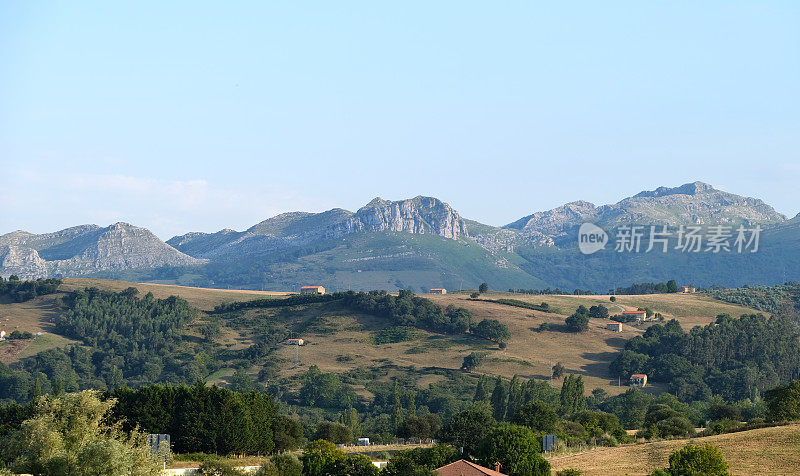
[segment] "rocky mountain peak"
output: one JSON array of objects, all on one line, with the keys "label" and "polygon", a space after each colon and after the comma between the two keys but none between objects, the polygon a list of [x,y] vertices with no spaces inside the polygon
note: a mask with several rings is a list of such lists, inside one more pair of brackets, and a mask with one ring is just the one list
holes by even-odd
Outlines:
[{"label": "rocky mountain peak", "polygon": [[374,199],[343,222],[332,227],[329,234],[337,235],[362,231],[378,232],[385,231],[404,232],[422,234],[432,234],[454,239],[468,235],[466,224],[457,212],[448,204],[434,197],[417,196],[411,199],[396,201],[390,201],[379,198]]},{"label": "rocky mountain peak", "polygon": [[635,195],[634,198],[639,197],[659,197],[671,195],[696,195],[710,191],[717,191],[712,185],[699,181],[694,181],[696,182],[686,184],[673,188],[661,186],[651,191],[643,191]]},{"label": "rocky mountain peak", "polygon": [[380,197],[375,197],[363,207],[360,209],[379,208],[386,207],[392,203],[391,201],[385,200]]}]

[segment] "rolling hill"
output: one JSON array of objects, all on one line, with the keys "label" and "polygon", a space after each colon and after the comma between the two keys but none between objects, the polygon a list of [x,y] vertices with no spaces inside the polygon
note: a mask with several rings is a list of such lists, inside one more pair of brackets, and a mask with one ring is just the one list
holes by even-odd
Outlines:
[{"label": "rolling hill", "polygon": [[[210,289],[80,278],[65,280],[58,294],[41,296],[29,302],[0,304],[0,321],[4,329],[45,333],[21,348],[11,348],[10,340],[0,344],[0,361],[11,362],[49,348],[62,346],[74,342],[53,333],[52,322],[57,310],[53,301],[65,292],[92,287],[118,292],[132,286],[144,294],[149,292],[161,300],[173,295],[181,297],[203,312],[185,328],[187,352],[195,351],[192,342],[200,336],[200,327],[213,320],[220,321],[221,331],[216,346],[241,351],[267,338],[266,332],[301,336],[309,343],[295,354],[296,348],[280,345],[270,351],[266,360],[260,358],[250,361],[247,370],[257,381],[264,364],[275,366],[275,378],[293,378],[315,364],[324,371],[339,373],[370,368],[390,368],[390,375],[411,375],[421,389],[433,382],[445,379],[443,371],[457,371],[466,355],[474,351],[487,352],[487,359],[475,372],[508,377],[515,375],[528,379],[548,379],[551,365],[561,361],[569,373],[584,375],[587,392],[600,387],[613,394],[626,390],[608,375],[607,367],[629,338],[643,333],[644,328],[625,325],[622,334],[605,330],[607,320],[591,319],[589,331],[577,334],[564,331],[564,318],[580,305],[610,304],[607,296],[534,296],[490,292],[489,298],[511,297],[533,303],[548,302],[555,312],[548,313],[468,298],[468,294],[424,295],[441,307],[453,305],[469,309],[475,320],[496,319],[508,326],[512,336],[504,350],[495,344],[469,335],[449,336],[418,330],[410,341],[376,345],[373,341],[374,334],[389,326],[385,319],[343,308],[335,303],[322,303],[280,308],[253,308],[226,315],[211,314],[214,307],[222,303],[266,298],[283,299],[286,293]],[[681,322],[684,327],[709,324],[719,313],[744,314],[754,310],[710,299],[707,295],[666,295],[619,296],[616,303],[621,310],[647,306]],[[221,367],[205,377],[211,381],[224,383],[234,370],[223,363]],[[552,329],[541,333],[538,325],[547,322]],[[360,394],[368,399],[370,393],[359,387]]]}]

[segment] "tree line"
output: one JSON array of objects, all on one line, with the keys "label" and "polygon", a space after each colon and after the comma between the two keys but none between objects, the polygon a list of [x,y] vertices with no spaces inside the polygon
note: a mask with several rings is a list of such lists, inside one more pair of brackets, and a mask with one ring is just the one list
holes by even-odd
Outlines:
[{"label": "tree line", "polygon": [[610,366],[612,374],[626,379],[633,373],[646,373],[651,380],[667,384],[669,391],[685,401],[704,400],[717,393],[727,400],[752,399],[769,389],[800,378],[800,331],[791,319],[779,316],[768,318],[760,314],[744,315],[737,319],[722,313],[714,323],[685,332],[676,320],[652,326],[641,336],[635,337],[626,343],[624,351],[617,356]]},{"label": "tree line", "polygon": [[6,298],[13,302],[24,302],[33,299],[38,296],[55,293],[62,283],[61,279],[52,278],[48,279],[21,280],[15,275],[11,275],[7,281],[0,275],[0,298]]}]

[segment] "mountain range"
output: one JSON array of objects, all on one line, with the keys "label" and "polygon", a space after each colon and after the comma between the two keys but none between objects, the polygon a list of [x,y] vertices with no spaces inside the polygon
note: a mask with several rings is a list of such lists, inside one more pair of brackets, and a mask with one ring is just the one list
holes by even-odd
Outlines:
[{"label": "mountain range", "polygon": [[[448,204],[430,196],[393,201],[376,198],[355,212],[336,208],[321,213],[291,212],[272,217],[242,231],[224,229],[214,233],[190,232],[163,242],[147,229],[122,223],[107,226],[83,225],[41,235],[17,231],[0,236],[0,275],[27,278],[50,276],[94,276],[193,285],[264,289],[292,289],[312,282],[333,289],[412,289],[476,287],[479,282],[489,282],[495,289],[578,288],[598,291],[635,282],[674,279],[700,286],[775,283],[800,278],[800,215],[790,220],[762,201],[725,192],[699,181],[673,188],[659,187],[602,207],[583,201],[572,202],[551,210],[534,213],[499,228],[464,219]],[[588,221],[608,231],[631,225],[725,227],[732,232],[738,227],[761,227],[760,248],[757,253],[684,253],[671,249],[664,253],[617,253],[611,247],[592,255],[582,255],[577,248],[578,228]]]}]

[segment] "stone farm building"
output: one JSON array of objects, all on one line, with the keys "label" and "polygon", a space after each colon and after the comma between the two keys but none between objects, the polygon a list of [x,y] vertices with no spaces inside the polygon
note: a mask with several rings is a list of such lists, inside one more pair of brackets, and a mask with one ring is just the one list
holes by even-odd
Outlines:
[{"label": "stone farm building", "polygon": [[622,323],[618,322],[612,322],[607,324],[606,325],[606,329],[616,332],[622,332]]},{"label": "stone farm building", "polygon": [[290,338],[285,341],[286,346],[287,345],[296,345],[300,346],[304,345],[304,340],[301,338]]},{"label": "stone farm building", "polygon": [[625,317],[633,317],[637,319],[638,320],[646,320],[646,315],[647,317],[646,311],[642,311],[636,310],[638,311],[623,311],[622,314]]},{"label": "stone farm building", "polygon": [[325,288],[322,286],[302,286],[300,290],[301,295],[302,294],[325,294]]},{"label": "stone farm building", "polygon": [[430,294],[445,294],[447,293],[446,289],[442,288],[431,288],[430,290]]},{"label": "stone farm building", "polygon": [[647,374],[631,374],[629,385],[631,386],[643,388],[646,386],[647,380]]}]

